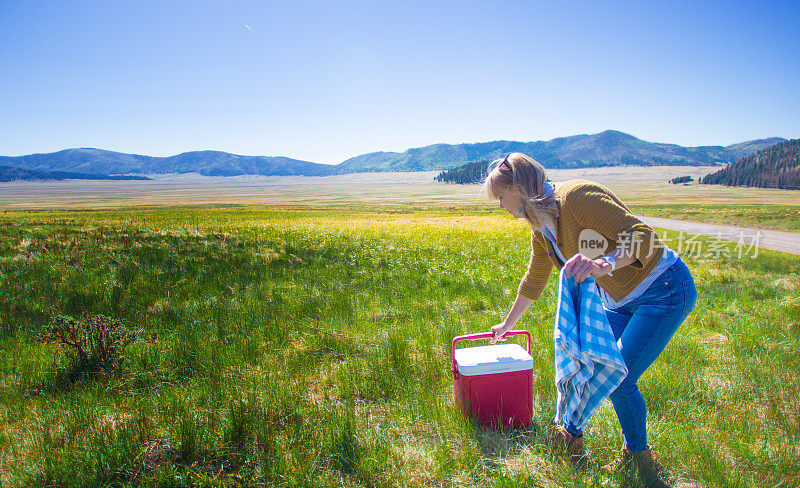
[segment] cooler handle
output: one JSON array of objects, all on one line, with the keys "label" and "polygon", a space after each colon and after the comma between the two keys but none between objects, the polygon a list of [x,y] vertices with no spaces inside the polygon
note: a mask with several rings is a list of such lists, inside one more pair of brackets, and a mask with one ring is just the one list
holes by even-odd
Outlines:
[{"label": "cooler handle", "polygon": [[[468,334],[454,337],[452,341],[452,352],[451,357],[454,370],[455,368],[455,351],[457,342],[464,340],[470,340],[491,339],[496,335],[492,332],[482,332],[480,333]],[[524,334],[527,339],[527,350],[528,354],[531,354],[531,336],[528,330],[512,330],[505,333],[503,337],[508,337],[514,335]]]}]

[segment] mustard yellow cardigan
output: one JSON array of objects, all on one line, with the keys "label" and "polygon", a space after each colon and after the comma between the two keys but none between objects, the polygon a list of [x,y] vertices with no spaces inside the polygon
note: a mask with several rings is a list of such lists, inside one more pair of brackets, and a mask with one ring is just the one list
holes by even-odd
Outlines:
[{"label": "mustard yellow cardigan", "polygon": [[[556,240],[561,253],[567,260],[579,252],[581,231],[589,228],[602,235],[607,243],[606,249],[598,249],[597,255],[584,254],[593,259],[611,252],[621,244],[636,255],[637,259],[631,264],[613,271],[613,276],[606,275],[596,279],[597,283],[614,301],[618,301],[631,292],[650,272],[658,264],[663,252],[663,244],[653,229],[634,216],[625,204],[605,186],[583,179],[574,179],[556,185],[556,199],[559,213],[556,223]],[[535,300],[541,295],[554,265],[560,270],[563,266],[558,259],[551,242],[539,229],[532,231],[532,249],[527,271],[522,279],[518,289],[519,294]],[[586,231],[582,237],[586,237],[592,232]],[[584,241],[583,250],[587,249]]]}]

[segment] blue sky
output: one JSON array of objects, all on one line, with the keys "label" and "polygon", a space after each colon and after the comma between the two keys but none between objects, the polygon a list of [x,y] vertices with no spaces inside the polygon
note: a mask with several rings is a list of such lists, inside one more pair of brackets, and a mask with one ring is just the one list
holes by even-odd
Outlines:
[{"label": "blue sky", "polygon": [[81,146],[160,156],[210,148],[240,154],[286,156],[322,163],[337,163],[355,155],[375,151],[396,151],[436,143],[480,142],[500,139],[530,141],[616,128],[646,140],[687,145],[724,145],[769,136],[800,138],[800,2],[519,2],[426,1],[388,2],[96,1],[49,2],[2,0],[0,12],[0,155],[19,155]]}]

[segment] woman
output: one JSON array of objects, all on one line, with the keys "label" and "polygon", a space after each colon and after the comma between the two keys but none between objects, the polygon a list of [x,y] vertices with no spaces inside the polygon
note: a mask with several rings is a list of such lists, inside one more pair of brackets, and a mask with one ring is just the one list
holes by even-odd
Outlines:
[{"label": "woman", "polygon": [[[623,433],[624,443],[619,456],[604,468],[611,473],[633,461],[641,470],[656,472],[661,468],[654,459],[646,437],[646,403],[637,386],[638,379],[660,354],[677,329],[694,307],[697,295],[693,279],[685,263],[676,252],[662,243],[653,229],[642,222],[606,187],[588,180],[576,179],[555,185],[548,180],[541,164],[521,153],[514,153],[492,163],[484,188],[490,199],[496,199],[513,217],[527,220],[532,228],[532,251],[527,271],[521,281],[515,301],[504,322],[493,327],[494,343],[515,327],[520,317],[543,291],[553,266],[565,267],[565,277],[572,277],[579,283],[591,275],[596,281],[606,314],[629,372],[626,378],[610,396]],[[583,434],[574,425],[557,425],[551,434],[552,443],[566,448],[575,460],[584,459]]]}]

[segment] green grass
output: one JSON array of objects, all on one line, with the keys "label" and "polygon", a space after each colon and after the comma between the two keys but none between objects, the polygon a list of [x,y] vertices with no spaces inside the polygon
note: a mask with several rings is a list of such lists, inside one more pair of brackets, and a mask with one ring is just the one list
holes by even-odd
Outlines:
[{"label": "green grass", "polygon": [[641,215],[709,223],[800,233],[800,205],[766,204],[708,204],[695,202],[691,204],[652,203],[633,203],[629,205],[633,213]]},{"label": "green grass", "polygon": [[[366,209],[306,210],[299,208],[168,208],[75,212],[10,212],[0,215],[0,479],[2,486],[477,486],[513,487],[636,486],[629,480],[610,480],[598,470],[622,444],[618,423],[608,401],[594,416],[586,436],[593,462],[586,471],[578,471],[546,447],[544,430],[554,414],[552,327],[556,295],[555,276],[518,325],[533,333],[535,424],[526,430],[482,431],[466,420],[453,405],[449,342],[456,334],[486,330],[503,318],[513,298],[529,254],[530,230],[494,210],[429,208],[381,213]],[[800,378],[796,351],[800,343],[800,257],[760,249],[757,258],[685,256],[698,284],[697,308],[639,383],[648,402],[649,439],[679,486],[797,486],[800,482]],[[110,316],[141,332],[139,340],[127,348],[122,366],[102,374],[85,374],[70,356],[35,338],[55,314],[77,315],[85,310]]]}]

